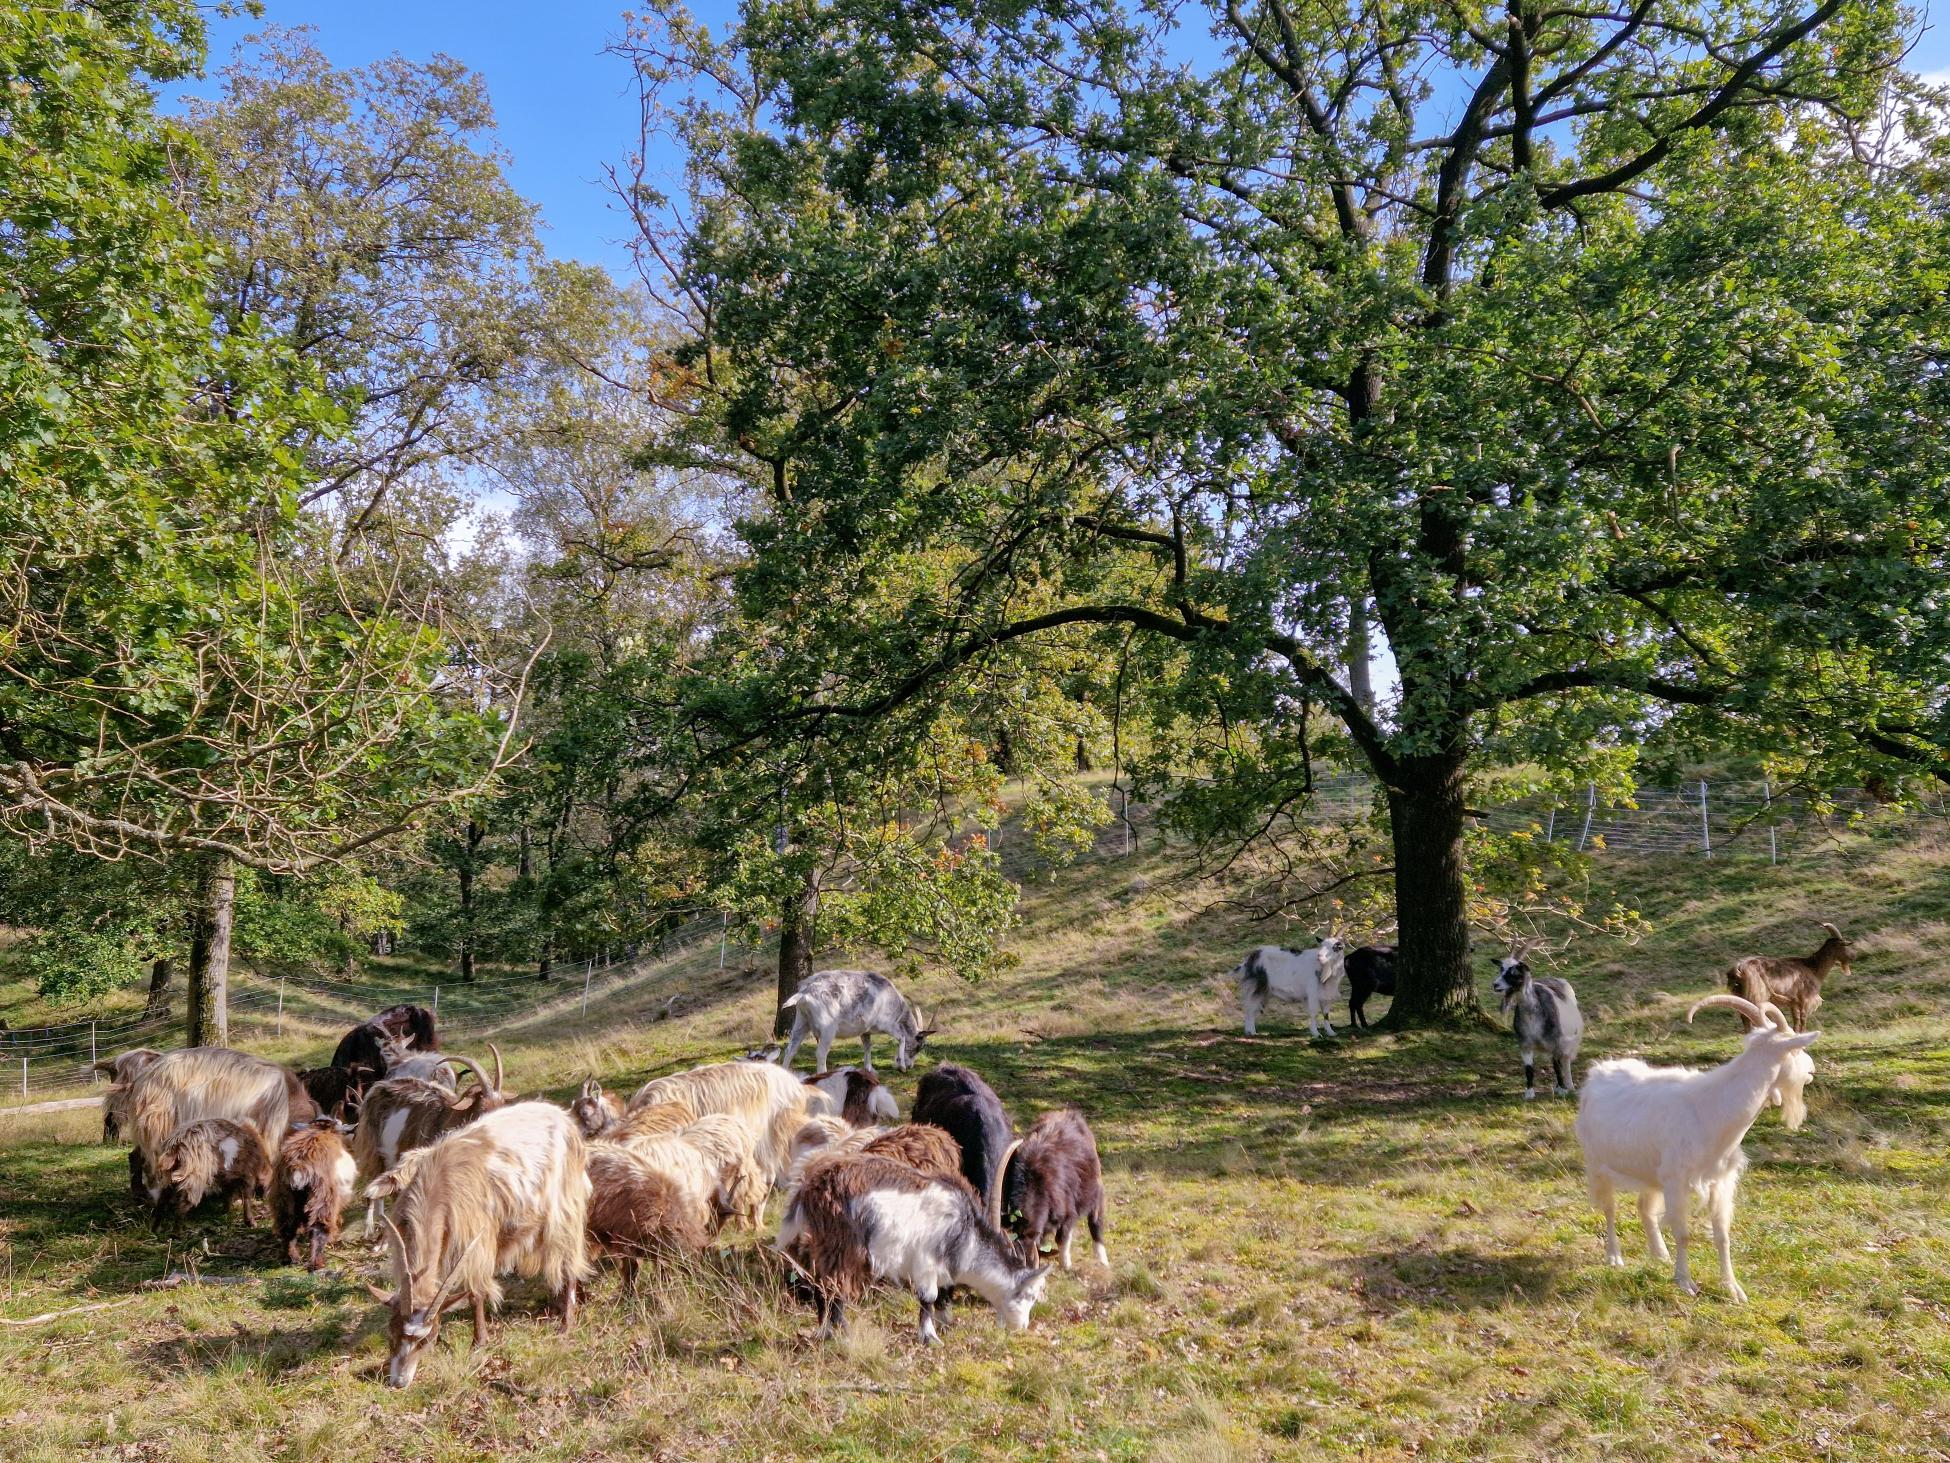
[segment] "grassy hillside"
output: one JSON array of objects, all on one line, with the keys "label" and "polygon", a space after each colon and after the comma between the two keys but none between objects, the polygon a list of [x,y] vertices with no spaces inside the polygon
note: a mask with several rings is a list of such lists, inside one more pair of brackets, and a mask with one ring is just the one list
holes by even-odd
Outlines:
[{"label": "grassy hillside", "polygon": [[[1586,1055],[1710,1062],[1733,1052],[1738,1024],[1725,1014],[1680,1019],[1734,954],[1814,947],[1813,918],[1834,919],[1857,940],[1856,976],[1830,987],[1808,1127],[1789,1136],[1770,1112],[1752,1132],[1734,1255],[1751,1303],[1679,1296],[1626,1220],[1627,1268],[1605,1270],[1566,1102],[1523,1103],[1510,1039],[1486,1032],[1308,1042],[1302,1012],[1278,1006],[1257,1038],[1242,1038],[1222,972],[1270,931],[1171,883],[1167,856],[1087,863],[1029,888],[1017,970],[979,989],[928,980],[915,992],[944,1030],[926,1056],[966,1061],[988,1075],[1021,1121],[1061,1101],[1085,1106],[1107,1156],[1113,1270],[1057,1277],[1029,1335],[1003,1336],[985,1308],[960,1310],[938,1349],[914,1343],[912,1300],[894,1295],[863,1311],[845,1343],[812,1344],[810,1315],[776,1294],[744,1241],[626,1302],[605,1274],[572,1337],[558,1336],[518,1285],[488,1347],[470,1355],[458,1325],[406,1394],[381,1388],[382,1316],[362,1288],[384,1265],[349,1238],[321,1279],[272,1264],[264,1236],[221,1222],[153,1238],[127,1204],[122,1154],[91,1144],[95,1114],[0,1122],[0,1315],[15,1318],[135,1294],[135,1302],[27,1328],[0,1327],[0,1415],[9,1459],[470,1458],[872,1459],[1621,1458],[1938,1456],[1950,1429],[1950,1234],[1943,1221],[1950,1134],[1949,843],[1860,844],[1779,869],[1745,862],[1609,862],[1603,872],[1656,926],[1637,948],[1591,944],[1567,962],[1591,1021]],[[768,1024],[770,972],[715,971],[715,946],[590,1012],[537,1022],[505,1043],[512,1085],[561,1097],[590,1069],[624,1086],[648,1071],[743,1050]],[[184,1267],[245,1282],[144,1293],[141,1282]]]}]

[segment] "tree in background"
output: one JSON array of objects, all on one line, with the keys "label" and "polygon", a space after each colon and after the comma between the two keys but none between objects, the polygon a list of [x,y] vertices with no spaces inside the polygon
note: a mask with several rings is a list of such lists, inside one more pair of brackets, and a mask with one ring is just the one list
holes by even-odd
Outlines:
[{"label": "tree in background", "polygon": [[[650,240],[696,341],[680,358],[715,391],[719,449],[756,462],[766,512],[743,523],[754,619],[792,614],[818,648],[783,710],[806,727],[872,724],[1021,640],[1091,626],[1174,648],[1177,713],[1215,726],[1194,763],[1160,770],[1183,823],[1246,837],[1272,809],[1304,803],[1323,757],[1372,771],[1393,856],[1357,873],[1394,880],[1401,985],[1392,1020],[1427,1022],[1473,1007],[1466,830],[1486,773],[1519,763],[1626,788],[1639,743],[1665,733],[1768,750],[1842,775],[1876,765],[1950,777],[1944,477],[1944,229],[1916,158],[1936,148],[1939,123],[1896,69],[1905,17],[1891,6],[1835,0],[1784,10],[1650,0],[1619,10],[1234,0],[1165,12],[1106,0],[950,8],[860,0],[814,8],[755,0],[723,43],[676,11],[640,21],[631,46],[650,99],[691,148],[680,234]],[[1344,669],[1351,606],[1369,606],[1400,685],[1375,708]],[[861,626],[857,607],[888,587],[903,597]],[[1874,119],[1897,119],[1904,145],[1875,146]]]}]

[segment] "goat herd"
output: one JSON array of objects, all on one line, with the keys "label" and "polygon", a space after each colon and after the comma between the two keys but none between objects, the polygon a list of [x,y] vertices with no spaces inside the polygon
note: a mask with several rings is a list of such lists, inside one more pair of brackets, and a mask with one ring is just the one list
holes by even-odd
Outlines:
[{"label": "goat herd", "polygon": [[[1635,1192],[1651,1255],[1660,1262],[1673,1259],[1677,1286],[1696,1295],[1688,1260],[1690,1198],[1697,1193],[1706,1201],[1723,1286],[1733,1300],[1745,1300],[1730,1263],[1730,1234],[1737,1184],[1746,1164],[1741,1142],[1766,1104],[1780,1106],[1786,1127],[1797,1130],[1806,1117],[1805,1090],[1816,1068],[1805,1050],[1820,1034],[1805,1029],[1829,973],[1837,967],[1852,975],[1848,948],[1838,928],[1824,922],[1825,940],[1810,957],[1746,956],[1726,971],[1727,992],[1705,996],[1687,1011],[1688,1022],[1701,1009],[1720,1006],[1737,1011],[1749,1029],[1742,1050],[1714,1069],[1656,1068],[1634,1057],[1599,1062],[1589,1067],[1575,1125],[1593,1204],[1604,1214],[1606,1263],[1623,1266],[1616,1225],[1616,1192]],[[1310,1035],[1336,1034],[1326,1018],[1344,975],[1350,985],[1350,1020],[1363,1028],[1367,996],[1394,992],[1393,948],[1366,945],[1350,952],[1336,936],[1307,951],[1263,945],[1232,970],[1249,1036],[1272,996],[1307,1004]],[[1577,1092],[1574,1065],[1586,1027],[1571,985],[1560,978],[1534,978],[1523,959],[1504,957],[1492,985],[1512,1023],[1523,1061],[1525,1099],[1535,1098],[1535,1063],[1540,1050],[1550,1058],[1558,1096]],[[1674,1234],[1670,1253],[1660,1230],[1662,1216]]]},{"label": "goat herd", "polygon": [[[593,1258],[613,1260],[632,1289],[641,1265],[702,1249],[728,1220],[755,1230],[772,1189],[788,1195],[776,1248],[793,1287],[817,1307],[822,1337],[845,1325],[845,1306],[877,1278],[904,1283],[920,1300],[920,1339],[932,1344],[947,1291],[963,1286],[990,1302],[1007,1328],[1022,1330],[1048,1279],[1042,1246],[1053,1240],[1067,1269],[1076,1225],[1088,1224],[1099,1263],[1107,1263],[1100,1159],[1088,1122],[1073,1109],[1042,1114],[1019,1140],[1000,1098],[975,1071],[944,1062],[920,1078],[910,1123],[900,1124],[893,1095],[871,1071],[873,1030],[893,1034],[902,1071],[929,1034],[917,1010],[881,975],[831,970],[812,976],[795,999],[795,1041],[816,1029],[821,1072],[802,1080],[766,1053],[655,1078],[624,1101],[590,1078],[567,1108],[506,1091],[500,1051],[491,1044],[492,1076],[468,1058],[441,1054],[431,1012],[396,1005],[346,1035],[328,1067],[299,1072],[229,1048],[126,1052],[100,1066],[112,1079],[104,1100],[104,1142],[128,1138],[131,1190],[157,1224],[211,1202],[225,1209],[241,1198],[247,1224],[266,1195],[277,1240],[289,1260],[319,1270],[362,1183],[368,1239],[384,1227],[394,1285],[373,1293],[388,1309],[388,1383],[408,1386],[449,1309],[470,1306],[478,1343],[507,1274],[541,1277],[567,1330]],[[823,1069],[834,1035],[862,1035],[865,1068]]]},{"label": "goat herd", "polygon": [[[728,1220],[755,1231],[774,1188],[787,1196],[775,1249],[792,1288],[816,1307],[821,1337],[845,1325],[845,1307],[878,1278],[899,1281],[920,1301],[919,1338],[932,1344],[948,1291],[963,1286],[993,1305],[1004,1327],[1022,1329],[1045,1289],[1047,1241],[1069,1269],[1075,1227],[1088,1225],[1098,1263],[1107,1263],[1100,1158],[1089,1124],[1075,1108],[1043,1113],[1019,1140],[996,1092],[972,1069],[944,1062],[920,1078],[909,1123],[871,1067],[874,1033],[891,1036],[905,1072],[933,1029],[884,976],[838,969],[813,975],[789,1003],[795,1023],[788,1045],[646,1081],[625,1102],[591,1077],[567,1108],[506,1091],[500,1051],[491,1044],[492,1076],[468,1058],[440,1053],[433,1015],[420,1006],[394,1006],[345,1035],[328,1066],[299,1072],[232,1049],[134,1050],[98,1065],[112,1078],[104,1100],[104,1142],[128,1139],[131,1191],[156,1222],[241,1198],[247,1224],[267,1195],[274,1234],[289,1260],[319,1269],[361,1184],[368,1240],[384,1230],[394,1285],[373,1293],[389,1310],[389,1384],[408,1386],[448,1310],[469,1305],[478,1343],[507,1274],[541,1277],[567,1329],[593,1258],[614,1261],[633,1290],[641,1266],[702,1249]],[[1674,1231],[1677,1285],[1694,1294],[1687,1258],[1689,1198],[1706,1198],[1724,1287],[1737,1300],[1728,1239],[1745,1133],[1771,1100],[1792,1129],[1802,1122],[1815,1032],[1800,1032],[1830,968],[1850,968],[1842,936],[1829,925],[1827,942],[1809,960],[1750,957],[1728,971],[1729,988],[1692,1006],[1732,1008],[1751,1028],[1741,1051],[1717,1069],[1654,1068],[1634,1058],[1590,1066],[1576,1122],[1593,1203],[1606,1215],[1606,1261],[1620,1265],[1614,1194],[1634,1190],[1654,1258],[1666,1260],[1661,1214]],[[1259,947],[1234,970],[1248,1034],[1272,996],[1305,1002],[1317,1033],[1345,975],[1356,1027],[1369,994],[1393,994],[1393,950],[1326,940],[1310,951]],[[1584,1022],[1570,985],[1504,958],[1493,983],[1521,1046],[1528,1098],[1539,1050],[1551,1059],[1558,1093],[1570,1095]],[[827,1070],[834,1039],[860,1036],[864,1066]],[[816,1075],[796,1078],[790,1060],[807,1036],[816,1037]]]}]

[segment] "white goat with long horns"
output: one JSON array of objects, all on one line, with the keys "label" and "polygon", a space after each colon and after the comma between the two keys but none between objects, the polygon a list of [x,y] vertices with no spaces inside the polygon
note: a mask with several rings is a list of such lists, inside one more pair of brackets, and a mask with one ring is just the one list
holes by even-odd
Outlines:
[{"label": "white goat with long horns", "polygon": [[1770,1003],[1755,1004],[1732,994],[1715,994],[1699,1001],[1688,1011],[1688,1022],[1701,1009],[1722,1007],[1736,1011],[1753,1024],[1739,1055],[1713,1069],[1655,1068],[1635,1058],[1600,1062],[1588,1069],[1576,1124],[1592,1200],[1606,1217],[1606,1264],[1623,1266],[1616,1228],[1616,1190],[1636,1191],[1651,1254],[1659,1262],[1670,1258],[1658,1226],[1663,1211],[1673,1230],[1676,1285],[1689,1295],[1698,1293],[1688,1267],[1689,1203],[1694,1192],[1706,1198],[1723,1284],[1732,1300],[1746,1300],[1730,1262],[1730,1235],[1737,1185],[1747,1163],[1740,1143],[1764,1106],[1777,1100],[1790,1131],[1806,1118],[1805,1089],[1815,1070],[1806,1050],[1820,1032],[1794,1033],[1781,1011]]}]

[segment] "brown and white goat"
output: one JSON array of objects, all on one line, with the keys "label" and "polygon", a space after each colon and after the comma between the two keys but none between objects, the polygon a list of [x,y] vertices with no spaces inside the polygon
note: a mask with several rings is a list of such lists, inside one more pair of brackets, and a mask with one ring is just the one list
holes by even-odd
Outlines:
[{"label": "brown and white goat", "polygon": [[166,1140],[147,1165],[146,1193],[152,1209],[152,1224],[159,1227],[166,1216],[184,1217],[213,1197],[224,1210],[241,1197],[245,1223],[253,1226],[257,1223],[256,1202],[264,1196],[272,1180],[271,1159],[255,1128],[251,1124],[213,1117],[187,1124]]},{"label": "brown and white goat", "polygon": [[109,1076],[110,1082],[103,1096],[103,1144],[116,1143],[130,1123],[130,1095],[134,1079],[162,1055],[156,1049],[136,1048],[94,1063],[92,1070]]},{"label": "brown and white goat", "polygon": [[995,1308],[1004,1329],[1025,1330],[1034,1304],[1042,1298],[1049,1267],[1022,1265],[1010,1240],[992,1226],[968,1188],[931,1178],[904,1164],[876,1154],[860,1154],[813,1166],[786,1209],[777,1247],[807,1274],[814,1288],[822,1338],[845,1325],[844,1307],[877,1278],[895,1280],[913,1290],[920,1304],[919,1338],[925,1345],[937,1342],[936,1313],[943,1292],[956,1284],[974,1289]]},{"label": "brown and white goat", "polygon": [[266,1155],[275,1150],[295,1116],[308,1121],[312,1106],[299,1088],[302,1104],[294,1114],[295,1075],[279,1065],[229,1048],[199,1047],[167,1053],[147,1065],[133,1080],[128,1097],[128,1120],[137,1156],[132,1162],[132,1173],[149,1174],[164,1143],[179,1130],[205,1118],[225,1118],[254,1128]]},{"label": "brown and white goat", "polygon": [[990,1213],[991,1222],[1015,1235],[1026,1263],[1040,1258],[1044,1239],[1054,1236],[1064,1271],[1070,1271],[1072,1236],[1079,1219],[1088,1223],[1098,1263],[1109,1266],[1103,1238],[1105,1205],[1100,1157],[1091,1129],[1079,1109],[1069,1108],[1040,1115],[1005,1159]]},{"label": "brown and white goat", "polygon": [[570,1103],[568,1109],[586,1139],[593,1139],[601,1136],[621,1122],[628,1112],[627,1106],[617,1094],[605,1092],[598,1079],[592,1076],[585,1081],[577,1098]]},{"label": "brown and white goat", "polygon": [[1749,956],[1735,963],[1726,974],[1727,990],[1757,1005],[1766,1001],[1778,1006],[1796,1031],[1805,1030],[1816,1009],[1822,1004],[1822,986],[1830,972],[1837,967],[1852,977],[1851,956],[1844,938],[1834,924],[1820,922],[1827,937],[1810,957]]},{"label": "brown and white goat", "polygon": [[842,1118],[857,1128],[880,1121],[896,1123],[900,1117],[897,1103],[891,1090],[872,1072],[858,1068],[847,1067],[803,1078],[804,1083],[824,1093]]},{"label": "brown and white goat", "polygon": [[754,1162],[749,1132],[738,1119],[722,1114],[708,1114],[669,1132],[654,1135],[638,1133],[616,1142],[671,1181],[692,1213],[702,1216],[707,1229],[714,1234],[728,1217],[737,1219],[747,1228],[756,1230],[770,1184],[769,1176]]},{"label": "brown and white goat", "polygon": [[750,1135],[753,1157],[771,1185],[781,1185],[787,1172],[792,1137],[809,1117],[836,1111],[836,1105],[823,1090],[805,1085],[796,1075],[771,1064],[736,1061],[697,1068],[648,1082],[633,1095],[629,1104],[632,1113],[656,1103],[675,1100],[684,1102],[701,1117],[720,1114],[737,1119]]},{"label": "brown and white goat", "polygon": [[445,1309],[471,1304],[476,1345],[487,1337],[487,1310],[501,1301],[500,1274],[541,1275],[568,1330],[573,1324],[580,1284],[587,1278],[587,1209],[590,1192],[584,1140],[567,1113],[552,1103],[530,1101],[505,1106],[446,1136],[373,1182],[368,1193],[394,1202],[387,1220],[395,1284],[391,1294],[373,1291],[389,1308],[387,1384],[409,1386],[423,1357],[436,1341]]},{"label": "brown and white goat", "polygon": [[273,1173],[270,1196],[274,1232],[292,1264],[303,1262],[310,1271],[322,1269],[325,1249],[339,1236],[345,1210],[352,1198],[357,1168],[343,1138],[349,1130],[327,1115],[289,1134],[280,1146]]},{"label": "brown and white goat", "polygon": [[[488,1043],[494,1059],[494,1079],[490,1082],[475,1063],[464,1057],[448,1058],[473,1073],[476,1083],[456,1093],[420,1078],[388,1078],[369,1089],[362,1106],[352,1148],[360,1180],[366,1184],[368,1195],[374,1197],[373,1180],[397,1166],[402,1156],[511,1103],[515,1095],[502,1089],[503,1071],[499,1049]],[[371,1237],[383,1212],[383,1198],[375,1197],[367,1209],[366,1234]]]},{"label": "brown and white goat", "polygon": [[899,1161],[930,1177],[953,1183],[975,1197],[975,1191],[960,1171],[961,1150],[948,1133],[929,1123],[909,1123],[890,1128],[854,1128],[838,1118],[823,1116],[810,1119],[795,1136],[792,1149],[793,1160],[786,1186],[788,1192],[796,1192],[814,1165],[866,1152]]},{"label": "brown and white goat", "polygon": [[626,1288],[634,1290],[642,1261],[703,1249],[713,1225],[713,1212],[671,1176],[625,1145],[599,1140],[588,1144],[587,1169],[591,1187],[587,1218],[589,1244],[594,1254],[617,1261]]}]

